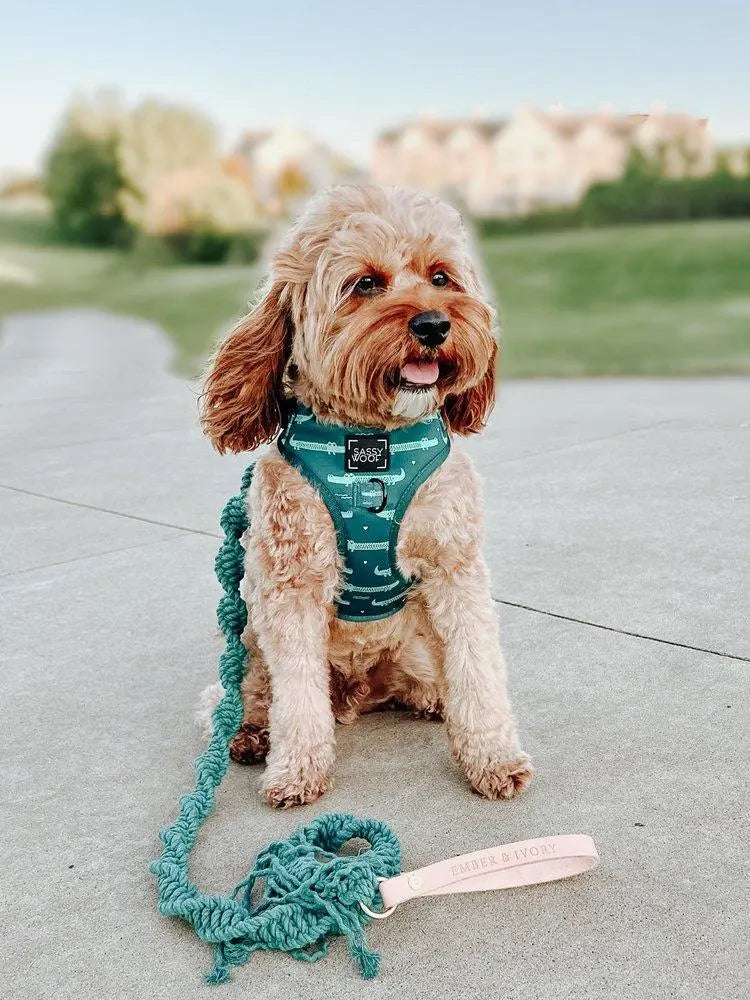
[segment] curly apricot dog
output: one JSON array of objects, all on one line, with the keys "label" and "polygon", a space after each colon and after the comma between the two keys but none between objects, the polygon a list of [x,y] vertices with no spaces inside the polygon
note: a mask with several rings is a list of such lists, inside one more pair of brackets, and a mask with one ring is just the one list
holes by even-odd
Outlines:
[{"label": "curly apricot dog", "polygon": [[392,188],[341,185],[314,199],[273,257],[269,281],[257,306],[232,330],[211,361],[203,398],[203,425],[218,450],[240,452],[271,444],[258,460],[248,499],[251,526],[245,536],[246,568],[242,591],[250,613],[243,641],[253,656],[244,684],[245,721],[232,746],[233,758],[245,762],[268,758],[262,788],[268,804],[284,807],[314,801],[328,788],[334,763],[335,721],[347,723],[376,706],[395,701],[429,718],[444,718],[453,755],[474,790],[489,798],[508,799],[528,785],[534,770],[520,746],[506,688],[506,673],[481,545],[482,497],[473,464],[454,444],[454,436],[480,432],[494,403],[496,346],[491,309],[484,300],[458,212],[434,197]]}]

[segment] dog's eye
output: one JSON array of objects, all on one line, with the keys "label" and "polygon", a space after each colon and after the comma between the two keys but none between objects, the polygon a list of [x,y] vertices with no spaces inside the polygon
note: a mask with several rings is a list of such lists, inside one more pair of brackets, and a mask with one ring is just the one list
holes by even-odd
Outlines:
[{"label": "dog's eye", "polygon": [[353,291],[357,294],[362,295],[370,295],[383,287],[382,279],[374,275],[364,275],[357,280],[353,287]]},{"label": "dog's eye", "polygon": [[432,276],[431,281],[434,286],[439,287],[443,287],[448,284],[450,279],[444,271],[438,269]]}]

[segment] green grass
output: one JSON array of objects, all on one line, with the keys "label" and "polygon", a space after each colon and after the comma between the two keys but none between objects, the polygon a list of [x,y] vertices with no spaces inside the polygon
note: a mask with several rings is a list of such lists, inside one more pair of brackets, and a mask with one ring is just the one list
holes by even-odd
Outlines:
[{"label": "green grass", "polygon": [[244,310],[249,295],[259,280],[258,267],[246,265],[205,266],[201,265],[159,265],[145,262],[127,251],[74,247],[57,242],[45,221],[37,218],[25,219],[0,214],[0,316],[19,311],[35,311],[71,306],[93,306],[154,321],[162,327],[175,343],[175,366],[187,373],[194,374],[218,338]]},{"label": "green grass", "polygon": [[[482,242],[486,269],[500,300],[503,328],[502,370],[506,376],[627,375],[685,375],[750,372],[750,220],[663,224],[488,238]],[[45,221],[0,214],[0,314],[82,305],[99,307],[156,321],[175,342],[178,367],[195,373],[217,337],[241,311],[260,274],[255,266],[150,265],[126,252],[72,247],[56,243]]]},{"label": "green grass", "polygon": [[508,376],[571,375],[688,375],[750,371],[750,219],[649,225],[494,238],[483,241],[486,268],[500,302],[503,327],[502,369]]}]

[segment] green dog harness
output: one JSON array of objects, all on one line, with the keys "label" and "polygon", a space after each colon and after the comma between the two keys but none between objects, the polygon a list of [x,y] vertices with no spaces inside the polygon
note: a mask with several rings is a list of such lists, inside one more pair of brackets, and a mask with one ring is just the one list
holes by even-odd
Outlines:
[{"label": "green dog harness", "polygon": [[404,607],[407,594],[414,582],[400,574],[396,560],[398,533],[404,515],[417,490],[446,459],[450,450],[449,437],[440,413],[410,426],[390,431],[325,424],[319,421],[310,410],[298,403],[278,441],[278,446],[284,457],[304,475],[325,502],[335,527],[339,551],[344,561],[344,581],[337,603],[337,617],[351,621],[371,621],[388,617]]}]

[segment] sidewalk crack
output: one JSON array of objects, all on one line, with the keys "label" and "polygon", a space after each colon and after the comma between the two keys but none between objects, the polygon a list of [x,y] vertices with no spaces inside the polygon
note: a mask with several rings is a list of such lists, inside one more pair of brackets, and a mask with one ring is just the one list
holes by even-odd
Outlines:
[{"label": "sidewalk crack", "polygon": [[699,646],[646,634],[600,623],[535,607],[522,603],[499,599],[493,595],[493,601],[498,604],[515,608],[557,619],[587,626],[610,632],[670,646],[704,653],[728,659],[746,662],[750,662],[750,657]]},{"label": "sidewalk crack", "polygon": [[70,500],[6,484],[0,483],[0,488],[10,491],[71,506],[95,511],[143,523],[170,528],[184,532],[219,539],[223,537],[218,533],[192,528],[177,524],[127,513],[82,502]]},{"label": "sidewalk crack", "polygon": [[23,575],[29,573],[54,568],[79,562],[150,546],[169,543],[180,540],[184,540],[185,534],[171,535],[142,542],[99,551],[56,561],[4,572],[0,574],[0,579],[6,579]]}]

